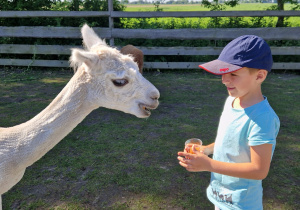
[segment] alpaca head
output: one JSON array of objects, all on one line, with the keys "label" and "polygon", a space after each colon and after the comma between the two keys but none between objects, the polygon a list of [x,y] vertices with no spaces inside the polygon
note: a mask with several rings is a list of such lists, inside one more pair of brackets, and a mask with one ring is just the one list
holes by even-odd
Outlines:
[{"label": "alpaca head", "polygon": [[159,92],[154,85],[144,78],[139,71],[138,67],[131,56],[121,54],[117,49],[110,47],[102,40],[95,33],[89,26],[84,25],[81,30],[85,50],[76,49],[72,49],[71,64],[77,71],[82,71],[88,79],[87,85],[88,89],[88,100],[96,106],[100,106],[121,111],[132,114],[138,117],[142,118],[150,116],[150,109],[155,109],[158,105]]}]

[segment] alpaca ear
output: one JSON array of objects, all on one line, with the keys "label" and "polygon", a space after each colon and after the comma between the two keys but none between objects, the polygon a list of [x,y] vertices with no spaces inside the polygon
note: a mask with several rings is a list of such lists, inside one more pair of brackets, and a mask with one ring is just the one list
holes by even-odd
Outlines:
[{"label": "alpaca ear", "polygon": [[[70,59],[71,65],[75,70],[80,66],[83,64],[84,64],[89,68],[87,69],[92,69],[97,63],[99,61],[99,57],[97,54],[77,49],[72,49],[72,54]],[[90,73],[89,71],[88,73]]]},{"label": "alpaca ear", "polygon": [[83,42],[87,49],[90,50],[92,46],[97,45],[106,45],[106,43],[98,37],[98,35],[94,32],[95,31],[86,24],[81,28],[81,33],[83,38]]}]

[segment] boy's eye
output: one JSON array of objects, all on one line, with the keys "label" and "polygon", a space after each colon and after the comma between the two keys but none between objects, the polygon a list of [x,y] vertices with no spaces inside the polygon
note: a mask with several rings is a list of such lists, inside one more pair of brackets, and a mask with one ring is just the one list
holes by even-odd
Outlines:
[{"label": "boy's eye", "polygon": [[236,74],[232,73],[231,72],[231,76],[238,76]]}]

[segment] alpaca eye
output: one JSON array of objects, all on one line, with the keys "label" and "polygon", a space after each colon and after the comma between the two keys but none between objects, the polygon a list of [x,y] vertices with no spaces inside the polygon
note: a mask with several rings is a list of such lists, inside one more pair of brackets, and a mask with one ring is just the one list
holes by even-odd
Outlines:
[{"label": "alpaca eye", "polygon": [[124,86],[128,83],[128,80],[124,79],[115,79],[117,80],[113,80],[114,85],[119,87]]}]

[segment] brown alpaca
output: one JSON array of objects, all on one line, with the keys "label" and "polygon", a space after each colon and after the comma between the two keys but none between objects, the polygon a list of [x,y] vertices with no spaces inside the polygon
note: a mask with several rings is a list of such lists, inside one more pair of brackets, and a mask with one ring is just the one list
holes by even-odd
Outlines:
[{"label": "brown alpaca", "polygon": [[144,55],[142,51],[136,47],[132,45],[127,45],[122,48],[121,48],[120,52],[125,55],[132,55],[134,59],[135,62],[137,62],[139,69],[139,71],[142,75],[143,71],[143,65]]}]

